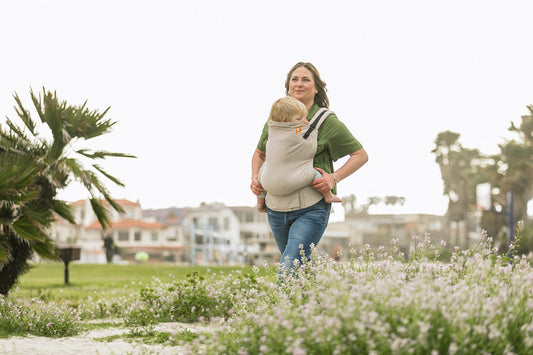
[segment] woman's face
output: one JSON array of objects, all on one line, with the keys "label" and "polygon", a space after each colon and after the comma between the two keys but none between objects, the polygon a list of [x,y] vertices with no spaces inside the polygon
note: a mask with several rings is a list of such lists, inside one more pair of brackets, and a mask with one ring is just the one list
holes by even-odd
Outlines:
[{"label": "woman's face", "polygon": [[290,78],[289,83],[289,95],[299,100],[309,109],[313,104],[315,95],[317,92],[314,81],[312,73],[308,69],[304,67],[299,67],[294,70]]}]

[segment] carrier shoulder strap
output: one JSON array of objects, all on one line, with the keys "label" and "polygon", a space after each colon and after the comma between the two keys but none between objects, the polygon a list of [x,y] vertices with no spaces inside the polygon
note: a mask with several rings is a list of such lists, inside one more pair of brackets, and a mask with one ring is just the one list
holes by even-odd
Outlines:
[{"label": "carrier shoulder strap", "polygon": [[320,121],[323,116],[327,113],[332,113],[326,108],[320,108],[311,120],[310,125],[303,137],[305,139],[307,139],[311,133],[316,127]]}]

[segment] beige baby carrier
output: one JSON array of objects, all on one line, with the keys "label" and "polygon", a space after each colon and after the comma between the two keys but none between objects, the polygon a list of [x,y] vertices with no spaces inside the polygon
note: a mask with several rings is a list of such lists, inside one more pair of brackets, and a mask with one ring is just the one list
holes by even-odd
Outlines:
[{"label": "beige baby carrier", "polygon": [[310,185],[314,177],[313,159],[316,153],[318,130],[323,121],[321,117],[325,117],[332,112],[322,107],[313,117],[308,125],[300,122],[280,122],[270,121],[268,137],[266,148],[266,159],[259,172],[259,180],[266,191],[266,206],[273,210],[283,212],[297,210],[311,206],[321,200],[323,196]]}]

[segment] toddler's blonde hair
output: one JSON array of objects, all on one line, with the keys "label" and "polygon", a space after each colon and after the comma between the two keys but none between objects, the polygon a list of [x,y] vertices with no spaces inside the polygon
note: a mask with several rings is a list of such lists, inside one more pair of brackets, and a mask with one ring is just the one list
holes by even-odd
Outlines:
[{"label": "toddler's blonde hair", "polygon": [[269,121],[281,122],[285,121],[287,122],[291,121],[293,117],[299,115],[301,120],[307,118],[307,110],[304,104],[298,100],[290,96],[286,96],[275,101],[272,105],[269,117]]}]

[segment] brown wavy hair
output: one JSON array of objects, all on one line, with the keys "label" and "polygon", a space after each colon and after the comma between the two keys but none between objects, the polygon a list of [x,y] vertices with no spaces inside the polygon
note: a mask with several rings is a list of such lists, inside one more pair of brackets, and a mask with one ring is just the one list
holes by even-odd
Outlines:
[{"label": "brown wavy hair", "polygon": [[314,103],[320,107],[329,108],[329,99],[327,95],[326,83],[322,80],[318,71],[314,65],[308,62],[299,62],[294,65],[288,73],[286,78],[285,87],[287,96],[289,92],[289,85],[291,77],[293,73],[297,68],[304,67],[312,73],[316,88],[318,92],[314,97]]}]

